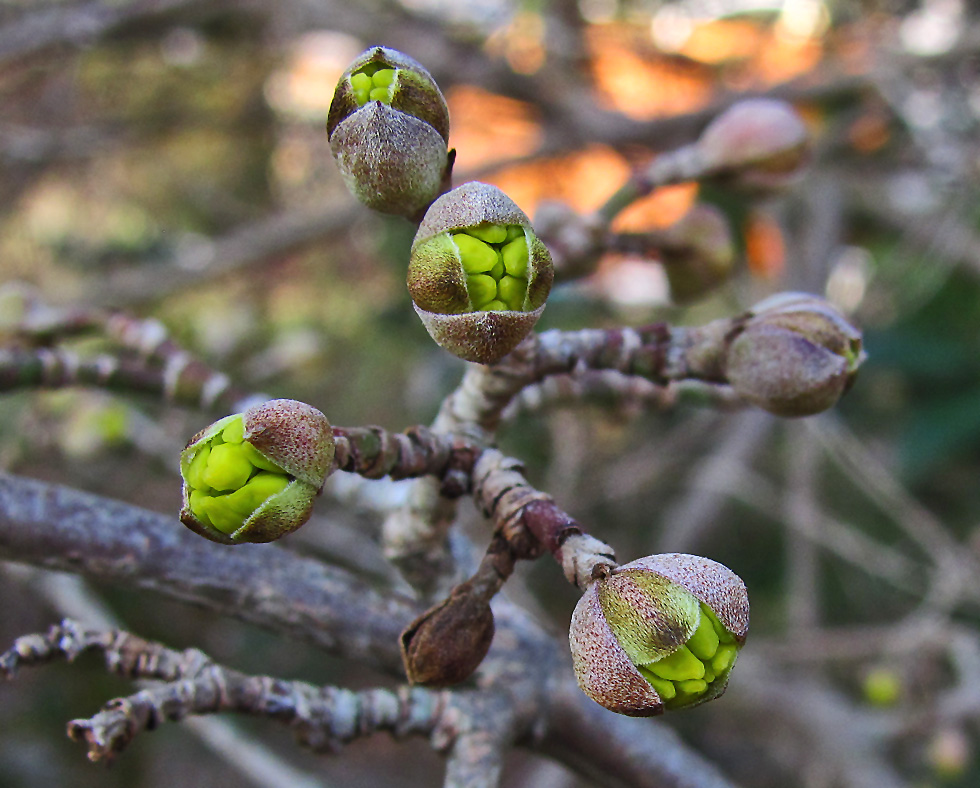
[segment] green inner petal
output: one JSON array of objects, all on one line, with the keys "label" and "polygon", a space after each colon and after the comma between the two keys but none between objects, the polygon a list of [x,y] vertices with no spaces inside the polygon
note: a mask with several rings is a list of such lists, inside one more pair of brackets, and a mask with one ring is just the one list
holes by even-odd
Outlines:
[{"label": "green inner petal", "polygon": [[232,533],[242,527],[246,520],[272,497],[283,492],[293,480],[282,468],[270,461],[244,440],[244,426],[240,416],[232,420],[204,443],[198,447],[184,469],[184,477],[188,490],[188,505],[193,515],[201,522],[225,533]]},{"label": "green inner petal", "polygon": [[380,101],[387,104],[391,103],[397,80],[398,69],[389,68],[380,63],[374,62],[365,65],[349,76],[349,80],[357,106],[363,106],[370,101]]},{"label": "green inner petal", "polygon": [[451,236],[458,250],[460,262],[466,277],[469,300],[474,311],[523,311],[528,291],[529,254],[524,229],[519,225],[504,225],[482,224],[451,232]]},{"label": "green inner petal", "polygon": [[706,605],[699,604],[701,614],[698,626],[685,645],[661,659],[637,665],[638,670],[657,692],[668,709],[678,708],[696,703],[706,694],[714,683],[726,681],[736,658],[738,648],[733,634],[724,628]]}]

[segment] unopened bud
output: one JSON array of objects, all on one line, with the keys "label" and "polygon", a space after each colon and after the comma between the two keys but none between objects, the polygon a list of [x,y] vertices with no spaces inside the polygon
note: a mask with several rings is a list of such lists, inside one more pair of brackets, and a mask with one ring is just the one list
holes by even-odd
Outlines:
[{"label": "unopened bud", "polygon": [[179,518],[188,528],[213,541],[228,544],[272,541],[300,527],[309,519],[314,501],[330,469],[334,453],[332,430],[325,416],[315,408],[296,400],[272,400],[219,420],[192,438],[181,455],[180,467],[183,480],[183,505]]},{"label": "unopened bud", "polygon": [[482,595],[473,591],[470,585],[465,583],[455,588],[448,599],[426,612],[409,625],[402,634],[400,642],[403,661],[408,678],[411,683],[434,687],[450,686],[468,678],[482,662],[492,642],[495,628],[493,615],[489,605]]},{"label": "unopened bud", "polygon": [[809,135],[803,120],[792,106],[780,100],[764,98],[743,100],[730,107],[707,126],[696,144],[704,166],[718,174],[732,177],[738,185],[765,190],[780,188],[790,182],[798,173],[807,160]]},{"label": "unopened bud", "polygon": [[414,218],[439,194],[451,168],[451,157],[448,151],[449,117],[445,99],[429,72],[415,60],[397,51],[382,47],[372,47],[356,58],[339,80],[328,114],[327,132],[332,152],[348,188],[362,203],[375,210]]},{"label": "unopened bud", "polygon": [[695,206],[676,223],[665,230],[662,236],[661,249],[672,300],[678,303],[685,303],[701,298],[728,279],[734,269],[735,259],[735,248],[728,222],[723,213],[709,204],[703,203]]},{"label": "unopened bud", "polygon": [[812,415],[832,407],[850,386],[864,357],[861,333],[824,299],[804,293],[783,293],[768,298],[753,307],[743,330],[732,339],[726,357],[726,377],[738,396],[778,416],[791,417]]},{"label": "unopened bud", "polygon": [[441,346],[465,360],[491,364],[510,352],[530,331],[543,310],[554,276],[550,253],[535,234],[525,213],[497,187],[471,181],[436,199],[425,215],[413,243],[407,283],[417,312],[430,335]]},{"label": "unopened bud", "polygon": [[696,705],[718,697],[724,692],[739,649],[744,643],[748,628],[749,606],[744,584],[731,570],[709,559],[684,554],[666,554],[646,557],[619,567],[592,584],[574,609],[570,630],[570,645],[577,682],[586,695],[609,710],[631,716],[651,716],[672,709]]}]

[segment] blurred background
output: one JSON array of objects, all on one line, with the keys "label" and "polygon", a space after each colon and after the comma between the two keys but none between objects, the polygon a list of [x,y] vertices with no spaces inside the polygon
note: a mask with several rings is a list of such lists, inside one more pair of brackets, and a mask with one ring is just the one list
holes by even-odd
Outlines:
[{"label": "blurred background", "polygon": [[[934,788],[979,785],[980,635],[977,630],[980,499],[980,14],[964,0],[678,0],[388,1],[6,0],[0,4],[0,339],[13,346],[25,303],[37,298],[56,308],[114,308],[161,321],[176,341],[250,390],[309,401],[341,426],[378,424],[395,431],[430,421],[465,367],[431,342],[412,310],[403,282],[413,225],[363,209],[346,193],[323,132],[334,84],[349,61],[370,44],[406,51],[433,72],[450,104],[457,182],[477,178],[498,184],[533,217],[548,200],[591,212],[654,155],[692,141],[710,118],[741,96],[773,95],[794,103],[814,134],[814,154],[806,175],[782,193],[757,197],[691,184],[657,191],[618,217],[614,230],[628,235],[663,230],[705,201],[724,211],[738,262],[732,277],[687,306],[671,304],[664,267],[647,253],[609,252],[585,275],[558,281],[539,329],[700,322],[737,313],[768,293],[793,288],[824,294],[863,327],[869,357],[853,390],[831,414],[792,422],[714,404],[704,393],[639,387],[629,395],[574,401],[557,385],[522,403],[500,436],[504,450],[528,462],[530,478],[626,560],[664,549],[698,552],[728,564],[746,580],[752,600],[752,637],[724,701],[647,724],[671,725],[744,788],[867,786]],[[0,688],[0,786],[234,786],[255,784],[234,767],[242,752],[264,752],[298,786],[440,785],[442,763],[423,742],[374,737],[328,757],[308,755],[272,723],[237,720],[230,756],[215,736],[180,723],[139,738],[110,771],[89,764],[63,728],[132,686],[86,660],[27,672]],[[214,417],[148,399],[90,390],[14,390],[0,396],[0,468],[177,513],[180,503],[176,458],[185,439]],[[110,615],[138,634],[180,648],[195,646],[239,669],[355,688],[391,681],[252,628],[149,596],[4,564],[0,573],[0,643],[46,627],[66,614]],[[376,543],[378,515],[338,479],[318,506],[316,520],[286,542],[399,588]],[[563,634],[576,595],[550,561],[520,568],[506,590]],[[576,788],[585,782],[543,759],[516,754],[504,785]],[[80,355],[105,350],[107,341],[88,336],[70,344]],[[465,526],[481,546],[488,535],[468,509]]]}]

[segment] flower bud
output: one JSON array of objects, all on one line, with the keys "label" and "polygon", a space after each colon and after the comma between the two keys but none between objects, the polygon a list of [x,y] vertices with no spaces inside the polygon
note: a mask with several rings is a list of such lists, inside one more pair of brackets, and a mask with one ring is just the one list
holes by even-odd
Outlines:
[{"label": "flower bud", "polygon": [[403,662],[409,682],[432,687],[450,686],[466,679],[476,670],[489,650],[495,631],[493,614],[487,601],[468,584],[464,583],[456,588],[448,599],[426,612],[409,625],[401,635],[400,644]]},{"label": "flower bud", "polygon": [[748,628],[749,606],[744,584],[731,570],[709,559],[684,554],[664,554],[638,559],[597,580],[587,590],[573,612],[570,630],[570,644],[576,678],[581,689],[591,698],[609,710],[631,716],[652,716],[671,709],[697,705],[722,695],[739,649],[744,643]]},{"label": "flower bud", "polygon": [[272,541],[300,527],[309,519],[314,501],[330,469],[334,453],[334,442],[330,424],[320,411],[302,402],[280,399],[269,401],[219,420],[193,437],[181,455],[180,467],[183,480],[183,505],[179,518],[188,528],[213,541],[228,544]]},{"label": "flower bud", "polygon": [[804,293],[783,293],[768,298],[753,307],[743,330],[732,338],[726,356],[726,376],[734,391],[744,399],[776,415],[790,417],[812,415],[832,407],[850,386],[864,357],[861,333],[824,299]]},{"label": "flower bud", "polygon": [[417,216],[440,192],[451,171],[451,155],[447,150],[449,131],[448,109],[443,95],[429,72],[415,60],[397,51],[382,47],[372,47],[354,60],[339,80],[328,114],[327,131],[332,152],[347,186],[359,201],[377,211],[411,217]]},{"label": "flower bud", "polygon": [[780,188],[792,180],[806,161],[809,135],[803,120],[791,105],[776,99],[759,98],[740,101],[721,114],[707,126],[696,144],[704,166],[717,173],[734,176],[737,185],[766,190]]},{"label": "flower bud", "polygon": [[465,360],[491,364],[510,352],[530,331],[543,310],[554,276],[550,253],[531,228],[527,215],[497,187],[471,181],[438,198],[426,212],[413,243],[407,281],[415,308],[432,338],[441,346]]},{"label": "flower bud", "polygon": [[696,205],[676,223],[664,231],[661,241],[664,266],[670,288],[671,298],[676,303],[685,303],[701,298],[728,279],[734,269],[735,261],[735,249],[729,225],[723,213],[708,203]]}]

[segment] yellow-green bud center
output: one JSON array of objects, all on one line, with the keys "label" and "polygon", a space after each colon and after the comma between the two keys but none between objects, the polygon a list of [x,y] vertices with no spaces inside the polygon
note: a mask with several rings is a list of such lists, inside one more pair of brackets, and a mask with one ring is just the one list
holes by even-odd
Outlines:
[{"label": "yellow-green bud center", "polygon": [[250,444],[244,441],[244,428],[242,416],[238,415],[229,419],[224,428],[199,446],[184,473],[188,489],[188,502],[192,513],[199,521],[229,535],[242,527],[247,519],[271,497],[283,491],[294,480],[285,471],[262,455]]},{"label": "yellow-green bud center", "polygon": [[524,230],[520,225],[504,225],[484,224],[452,232],[451,237],[458,250],[461,263],[466,276],[467,292],[474,311],[524,311],[528,289],[529,252]]},{"label": "yellow-green bud center", "polygon": [[374,62],[366,65],[351,74],[349,80],[358,106],[363,106],[370,101],[380,101],[386,104],[390,104],[398,69],[387,67],[383,64]]},{"label": "yellow-green bud center", "polygon": [[665,657],[652,662],[636,665],[640,672],[655,689],[668,709],[678,708],[692,703],[705,694],[714,682],[724,680],[735,661],[737,646],[734,636],[722,625],[706,605],[701,604],[699,625],[685,644]]}]

